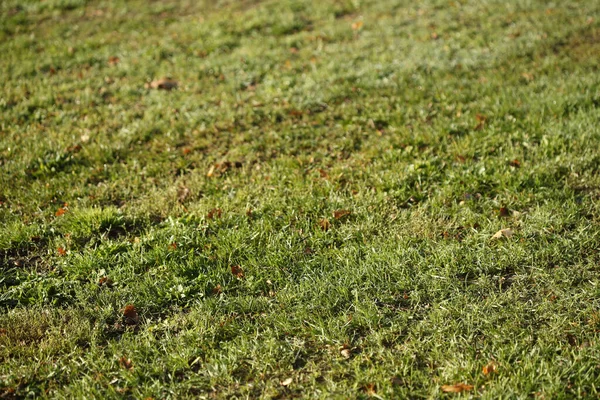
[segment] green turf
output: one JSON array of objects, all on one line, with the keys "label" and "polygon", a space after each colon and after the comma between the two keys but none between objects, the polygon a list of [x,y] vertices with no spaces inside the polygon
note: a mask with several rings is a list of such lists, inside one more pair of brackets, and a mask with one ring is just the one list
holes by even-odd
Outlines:
[{"label": "green turf", "polygon": [[[0,395],[4,398],[370,398],[597,398],[600,394],[600,5],[599,1],[486,0],[156,1],[4,0],[0,3]],[[148,83],[167,76],[180,83],[173,91],[152,89]],[[474,385],[460,394],[445,393],[446,385]],[[491,238],[502,228],[512,229],[512,237]]]}]

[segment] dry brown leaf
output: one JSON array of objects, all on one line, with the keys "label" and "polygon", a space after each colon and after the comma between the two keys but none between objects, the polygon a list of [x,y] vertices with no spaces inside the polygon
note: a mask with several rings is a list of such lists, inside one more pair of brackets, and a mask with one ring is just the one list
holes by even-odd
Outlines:
[{"label": "dry brown leaf", "polygon": [[207,177],[212,177],[214,175],[215,169],[215,165],[212,165],[209,169],[207,173]]},{"label": "dry brown leaf", "polygon": [[373,397],[377,394],[376,385],[373,383],[368,383],[370,384],[366,384],[364,388],[363,387],[365,394],[369,397]]},{"label": "dry brown leaf", "polygon": [[484,375],[490,375],[488,374],[493,373],[497,372],[497,364],[493,361],[491,361],[481,369]]},{"label": "dry brown leaf", "polygon": [[61,207],[55,212],[55,216],[61,216],[65,214],[68,210],[66,207]]},{"label": "dry brown leaf", "polygon": [[125,319],[125,323],[128,325],[137,325],[139,322],[139,317],[136,309],[134,305],[129,304],[124,307],[123,311],[123,315]]},{"label": "dry brown leaf", "polygon": [[517,159],[513,159],[515,160],[510,161],[508,164],[513,167],[518,168],[521,166],[521,162]]},{"label": "dry brown leaf", "polygon": [[353,23],[352,22],[351,28],[352,26],[352,29],[356,31],[356,30],[360,30],[363,26],[364,25],[363,21],[357,21]]},{"label": "dry brown leaf", "polygon": [[127,356],[123,356],[119,359],[119,363],[121,366],[122,367],[126,369],[131,370],[133,369],[133,364],[132,360],[126,357]]},{"label": "dry brown leaf", "polygon": [[331,224],[328,219],[324,218],[319,221],[319,225],[323,231],[327,231],[330,229],[331,225]]},{"label": "dry brown leaf", "polygon": [[57,253],[58,252],[60,256],[63,256],[67,254],[66,250],[62,247],[58,247],[57,249]]},{"label": "dry brown leaf", "polygon": [[297,118],[302,116],[303,114],[304,116],[304,112],[300,110],[292,109],[293,110],[289,110],[288,113],[290,116],[295,117]]},{"label": "dry brown leaf", "polygon": [[284,386],[289,386],[293,381],[292,377],[288,378],[281,382],[281,385]]},{"label": "dry brown leaf", "polygon": [[108,60],[108,64],[113,66],[119,63],[120,61],[119,57],[114,56],[110,56]]},{"label": "dry brown leaf", "polygon": [[481,114],[477,114],[476,117],[477,124],[475,128],[473,128],[477,131],[482,130],[486,122],[487,118],[487,117]]},{"label": "dry brown leaf", "polygon": [[223,290],[220,284],[218,284],[212,289],[212,293],[215,295],[221,294]]},{"label": "dry brown leaf", "polygon": [[146,85],[147,88],[156,89],[167,90],[171,90],[178,87],[178,82],[172,79],[168,78],[164,78],[157,80],[153,81]]},{"label": "dry brown leaf", "polygon": [[99,286],[103,286],[112,287],[113,283],[112,279],[108,277],[103,277],[99,279],[98,284]]},{"label": "dry brown leaf", "polygon": [[522,73],[521,75],[524,79],[528,81],[532,81],[534,79],[534,75],[530,73],[524,72],[526,73]]},{"label": "dry brown leaf", "polygon": [[449,385],[442,385],[441,388],[442,391],[448,393],[460,393],[464,391],[469,391],[473,389],[474,387],[475,386],[463,383],[457,383],[459,384]]},{"label": "dry brown leaf", "polygon": [[187,198],[189,197],[190,193],[190,189],[184,186],[183,186],[179,188],[177,193],[178,199],[178,200],[180,203],[184,203]]},{"label": "dry brown leaf", "polygon": [[351,214],[351,211],[343,209],[338,210],[334,211],[334,218],[336,219],[340,219]]},{"label": "dry brown leaf", "polygon": [[221,218],[222,214],[222,210],[219,208],[214,208],[210,210],[207,215],[207,219]]},{"label": "dry brown leaf", "polygon": [[242,268],[240,266],[234,265],[235,266],[231,266],[231,273],[239,279],[245,278],[244,277],[244,272]]},{"label": "dry brown leaf", "polygon": [[514,234],[514,232],[513,230],[509,228],[505,228],[500,230],[493,235],[492,238],[493,239],[511,238]]},{"label": "dry brown leaf", "polygon": [[397,376],[395,376],[391,378],[391,381],[392,385],[397,386],[403,386],[404,384],[404,383],[403,379]]},{"label": "dry brown leaf", "polygon": [[510,212],[509,212],[508,208],[504,207],[501,207],[499,211],[499,216],[502,217],[508,217],[510,216]]},{"label": "dry brown leaf", "polygon": [[82,150],[82,146],[79,144],[74,144],[76,145],[72,145],[68,147],[67,146],[66,152],[71,153],[75,153],[75,154],[81,151]]}]

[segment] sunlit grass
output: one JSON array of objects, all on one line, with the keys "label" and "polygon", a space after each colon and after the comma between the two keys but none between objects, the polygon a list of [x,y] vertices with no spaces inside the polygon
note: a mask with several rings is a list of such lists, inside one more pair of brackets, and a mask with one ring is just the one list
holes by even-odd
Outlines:
[{"label": "sunlit grass", "polygon": [[[463,395],[488,398],[581,398],[598,396],[600,346],[599,233],[600,4],[570,0],[549,6],[543,1],[346,1],[33,1],[5,1],[0,6],[0,222],[0,394],[6,397],[101,398],[291,398],[427,398],[444,396],[443,385],[466,384]],[[150,83],[167,76],[179,83],[173,91],[152,89]],[[491,237],[502,228],[514,233],[497,240]]]}]

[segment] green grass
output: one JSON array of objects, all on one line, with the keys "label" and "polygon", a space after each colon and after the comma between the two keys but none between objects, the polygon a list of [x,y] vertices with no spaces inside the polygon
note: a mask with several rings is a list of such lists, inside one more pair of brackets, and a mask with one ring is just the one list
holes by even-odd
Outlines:
[{"label": "green grass", "polygon": [[[321,0],[167,1],[4,0],[0,7],[0,395],[7,398],[371,398],[598,398],[600,389],[600,3],[592,1],[498,1]],[[146,83],[164,77],[176,79],[180,87],[171,91],[148,89]],[[444,393],[441,386],[461,383],[475,386],[462,394]],[[491,237],[502,228],[512,228],[514,236],[494,241]],[[134,305],[139,319],[123,315],[127,305]],[[497,371],[484,375],[482,368],[493,362]]]}]

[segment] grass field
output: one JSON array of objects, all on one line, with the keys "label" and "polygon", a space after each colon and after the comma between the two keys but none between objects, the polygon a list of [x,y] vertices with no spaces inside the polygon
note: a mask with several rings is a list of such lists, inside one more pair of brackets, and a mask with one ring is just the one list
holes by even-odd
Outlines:
[{"label": "grass field", "polygon": [[[453,398],[599,398],[600,382],[600,1],[488,0],[155,1],[5,0],[0,1],[0,396],[4,398]],[[179,84],[172,90],[156,89],[156,81],[167,76]]]}]

